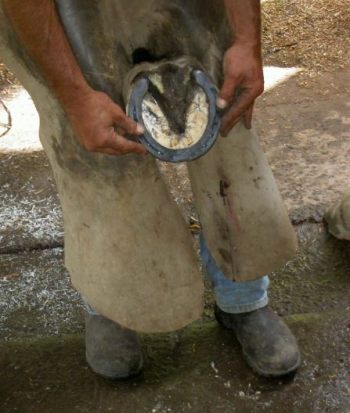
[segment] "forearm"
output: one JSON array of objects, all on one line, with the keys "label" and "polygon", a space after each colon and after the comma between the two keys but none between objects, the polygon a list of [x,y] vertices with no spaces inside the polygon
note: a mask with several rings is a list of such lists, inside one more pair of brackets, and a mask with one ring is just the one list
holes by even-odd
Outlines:
[{"label": "forearm", "polygon": [[6,11],[21,41],[45,78],[56,96],[61,102],[63,106],[67,106],[79,96],[89,92],[90,89],[78,65],[70,47],[69,43],[56,11],[54,0],[3,0]]},{"label": "forearm", "polygon": [[230,24],[234,32],[234,41],[252,46],[260,50],[261,46],[261,19],[260,0],[224,0]]},{"label": "forearm", "polygon": [[256,98],[263,92],[264,86],[262,61],[261,50],[261,19],[260,0],[224,0],[229,21],[233,31],[233,43],[230,48],[226,51],[224,58],[224,83],[220,91],[217,103],[218,107],[223,110],[221,133],[225,137],[236,123],[242,118],[245,126],[250,129],[251,124],[254,102]]}]

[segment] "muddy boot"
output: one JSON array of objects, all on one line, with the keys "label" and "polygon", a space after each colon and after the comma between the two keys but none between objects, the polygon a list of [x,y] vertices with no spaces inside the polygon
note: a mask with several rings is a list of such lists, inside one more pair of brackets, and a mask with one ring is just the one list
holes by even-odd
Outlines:
[{"label": "muddy boot", "polygon": [[126,329],[104,317],[100,315],[86,313],[85,317],[86,329],[85,335],[86,345],[86,358],[89,365],[95,373],[109,379],[122,379],[137,375],[141,371],[143,364],[143,357],[139,341],[136,333],[132,330]]},{"label": "muddy boot", "polygon": [[236,336],[242,347],[243,354],[250,367],[260,375],[268,377],[276,377],[285,375],[294,371],[300,366],[300,354],[295,337],[285,323],[267,306],[251,312],[238,314],[232,314],[224,312],[216,307],[215,314],[217,321],[226,328],[234,330]]}]

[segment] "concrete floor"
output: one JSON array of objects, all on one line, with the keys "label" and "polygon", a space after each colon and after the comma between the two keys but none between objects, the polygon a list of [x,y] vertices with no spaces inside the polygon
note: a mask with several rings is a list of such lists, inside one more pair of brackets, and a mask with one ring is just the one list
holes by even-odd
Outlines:
[{"label": "concrete floor", "polygon": [[[231,333],[218,327],[213,317],[213,302],[210,292],[206,292],[206,308],[202,319],[182,331],[173,334],[142,336],[146,362],[143,375],[133,380],[115,383],[101,379],[90,372],[84,360],[82,305],[78,294],[70,287],[68,275],[63,266],[63,238],[62,219],[55,188],[47,160],[40,148],[21,150],[2,147],[0,155],[0,372],[0,413],[108,412],[129,413],[180,413],[283,412],[350,412],[350,243],[336,240],[326,233],[322,220],[324,209],[336,199],[348,184],[350,145],[349,96],[350,72],[320,76],[319,86],[311,90],[299,88],[293,78],[266,94],[260,101],[257,110],[256,123],[300,240],[300,248],[296,257],[277,273],[271,275],[272,283],[270,296],[273,308],[284,317],[298,338],[303,356],[302,367],[296,375],[280,380],[261,379],[251,372],[242,359],[238,345]],[[191,213],[191,201],[183,167],[166,170],[185,215]],[[11,132],[5,138],[11,140]]]}]

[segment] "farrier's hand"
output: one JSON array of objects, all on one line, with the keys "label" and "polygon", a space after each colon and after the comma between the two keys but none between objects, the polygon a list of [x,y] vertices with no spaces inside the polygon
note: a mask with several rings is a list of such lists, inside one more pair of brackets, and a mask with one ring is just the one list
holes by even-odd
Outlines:
[{"label": "farrier's hand", "polygon": [[71,122],[73,128],[80,143],[86,150],[93,152],[98,152],[113,155],[121,155],[133,152],[146,155],[147,151],[143,145],[127,138],[126,136],[135,136],[139,135],[143,132],[141,127],[124,113],[122,109],[111,100],[105,93],[89,90],[88,92],[69,102],[64,105],[67,114]]},{"label": "farrier's hand", "polygon": [[242,116],[246,128],[250,129],[252,118],[254,102],[257,97],[263,92],[264,88],[263,69],[260,48],[252,46],[246,43],[235,43],[226,53],[224,57],[224,83],[219,94],[217,105],[220,109],[225,109],[222,119],[221,134],[225,137]]}]

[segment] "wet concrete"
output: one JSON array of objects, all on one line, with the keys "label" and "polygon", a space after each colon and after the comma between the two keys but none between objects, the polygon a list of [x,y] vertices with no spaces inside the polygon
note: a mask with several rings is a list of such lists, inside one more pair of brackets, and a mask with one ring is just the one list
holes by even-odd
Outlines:
[{"label": "wet concrete", "polygon": [[[297,89],[293,79],[271,92],[260,102],[257,121],[268,154],[300,239],[300,251],[285,267],[271,276],[271,305],[288,323],[298,338],[303,356],[303,365],[297,375],[281,380],[268,380],[257,377],[244,363],[237,343],[231,333],[220,328],[213,318],[213,297],[207,288],[205,312],[202,319],[180,332],[167,335],[142,336],[142,342],[146,361],[143,375],[133,380],[116,383],[97,378],[85,364],[81,299],[71,287],[68,275],[63,266],[63,233],[61,212],[47,159],[41,151],[31,152],[4,151],[0,156],[1,173],[0,184],[0,413],[108,412],[129,413],[179,413],[280,412],[284,410],[297,413],[350,412],[350,243],[336,240],[327,233],[322,221],[323,209],[339,196],[346,185],[350,171],[347,160],[349,148],[348,99],[342,89],[323,96],[320,92]],[[177,201],[182,208],[186,219],[193,213],[192,198],[184,167],[168,168],[164,166]],[[344,83],[350,74],[339,75],[339,85]],[[328,74],[319,84],[332,83]],[[333,104],[333,119],[327,118]]]},{"label": "wet concrete", "polygon": [[17,412],[25,413],[50,412],[150,412],[154,413],[179,412],[203,413],[236,412],[327,412],[345,413],[350,411],[350,400],[348,343],[350,335],[350,311],[346,310],[341,316],[337,313],[298,315],[287,320],[299,339],[304,361],[298,375],[280,380],[270,380],[256,377],[242,361],[238,346],[230,332],[220,329],[215,322],[199,322],[176,335],[143,337],[143,345],[146,356],[145,370],[143,375],[133,380],[115,383],[97,377],[90,372],[85,364],[83,338],[75,335],[36,340],[15,341],[1,345],[0,365],[2,373],[0,380],[2,413]]}]

